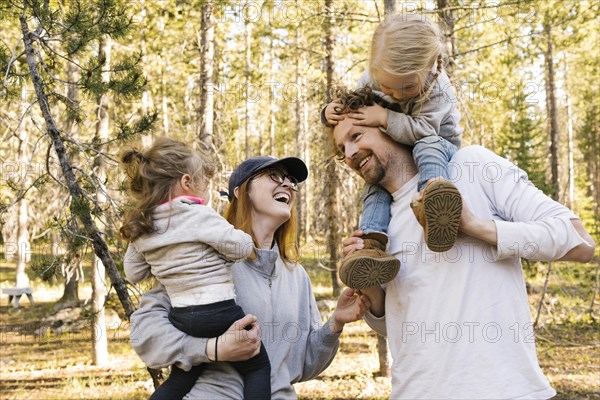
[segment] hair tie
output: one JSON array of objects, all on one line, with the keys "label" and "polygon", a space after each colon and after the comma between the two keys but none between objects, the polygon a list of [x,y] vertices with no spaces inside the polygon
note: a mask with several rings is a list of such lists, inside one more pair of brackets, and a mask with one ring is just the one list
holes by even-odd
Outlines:
[{"label": "hair tie", "polygon": [[442,56],[440,53],[437,58],[437,66],[436,71],[433,76],[432,82],[436,80],[442,70]]}]

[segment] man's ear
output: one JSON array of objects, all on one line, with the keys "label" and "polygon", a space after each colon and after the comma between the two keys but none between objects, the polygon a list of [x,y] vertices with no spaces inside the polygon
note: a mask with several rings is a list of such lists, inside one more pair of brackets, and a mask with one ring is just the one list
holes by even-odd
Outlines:
[{"label": "man's ear", "polygon": [[239,187],[235,187],[233,191],[233,194],[235,198],[239,198],[238,193],[239,195]]}]

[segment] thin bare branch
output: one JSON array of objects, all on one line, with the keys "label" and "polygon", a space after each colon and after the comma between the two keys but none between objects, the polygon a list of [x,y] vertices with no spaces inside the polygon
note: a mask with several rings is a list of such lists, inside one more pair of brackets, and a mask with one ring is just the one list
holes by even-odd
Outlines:
[{"label": "thin bare branch", "polygon": [[500,44],[512,41],[512,40],[524,37],[533,36],[537,35],[537,33],[533,32],[524,35],[514,36],[509,36],[508,38],[492,43],[473,49],[466,51],[454,54],[453,57],[457,57],[465,55],[470,53],[477,52],[486,48],[492,47],[497,45]]},{"label": "thin bare branch", "polygon": [[3,80],[3,86],[1,91],[0,89],[0,96],[4,95],[8,90],[8,83],[7,81],[10,70],[12,68],[12,64],[17,60],[23,55],[25,54],[25,53],[24,49],[22,52],[15,56],[17,49],[20,44],[20,42],[18,42],[15,46],[10,59],[7,65],[5,74]]},{"label": "thin bare branch", "polygon": [[[66,137],[64,142],[69,142],[79,147],[83,151],[85,150],[93,152],[97,155],[100,155],[118,164],[119,160],[112,155],[101,150],[100,149],[75,140],[68,137]],[[113,139],[106,142],[95,144],[96,146],[100,147],[106,144],[116,141],[116,139]]]}]

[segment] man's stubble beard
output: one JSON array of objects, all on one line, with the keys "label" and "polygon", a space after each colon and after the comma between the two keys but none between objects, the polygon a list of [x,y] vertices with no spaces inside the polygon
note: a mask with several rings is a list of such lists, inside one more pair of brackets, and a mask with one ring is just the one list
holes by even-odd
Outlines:
[{"label": "man's stubble beard", "polygon": [[411,166],[402,154],[398,154],[393,147],[388,149],[384,149],[382,155],[376,155],[372,152],[372,161],[375,161],[367,174],[361,175],[366,183],[371,184],[376,184],[388,190],[391,184],[399,179],[411,178],[417,172],[416,168],[412,167]]},{"label": "man's stubble beard", "polygon": [[372,153],[372,161],[375,161],[372,166],[363,176],[364,181],[369,184],[379,184],[384,179],[386,175],[386,171],[388,167],[387,165],[388,163],[383,164],[378,156]]}]

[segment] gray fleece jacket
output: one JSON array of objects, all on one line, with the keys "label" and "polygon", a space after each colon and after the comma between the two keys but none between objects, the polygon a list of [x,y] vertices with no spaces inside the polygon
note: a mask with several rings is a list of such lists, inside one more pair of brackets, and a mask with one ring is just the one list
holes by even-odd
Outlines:
[{"label": "gray fleece jacket", "polygon": [[[297,264],[290,268],[282,262],[277,246],[270,250],[256,250],[258,258],[233,264],[232,271],[237,297],[236,301],[246,313],[256,315],[261,329],[261,336],[270,359],[272,370],[271,382],[273,399],[296,399],[293,383],[311,380],[328,367],[335,355],[339,346],[339,334],[331,331],[329,321],[323,325],[316,303],[309,278],[303,267]],[[200,363],[209,363],[186,399],[243,399],[243,379],[229,364],[224,362],[210,363],[206,356],[206,339],[191,337],[173,327],[167,318],[171,305],[163,287],[157,287],[143,296],[138,310],[132,314],[130,339],[133,348],[147,365],[158,369],[173,364],[186,370]]]},{"label": "gray fleece jacket", "polygon": [[[393,105],[399,107],[399,113],[388,108],[387,129],[387,134],[397,142],[408,145],[414,145],[416,141],[426,137],[439,135],[458,147],[461,145],[461,137],[463,130],[459,125],[461,117],[457,107],[458,98],[447,74],[442,70],[435,82],[432,91],[427,99],[420,104],[415,104],[415,98],[411,99],[406,102],[399,102],[392,97],[381,92],[381,88],[373,81],[367,69],[362,75],[358,82],[357,89],[366,85],[371,85],[375,93]],[[426,85],[431,83],[432,76],[429,75]]]},{"label": "gray fleece jacket", "polygon": [[127,278],[134,283],[154,276],[165,286],[174,306],[182,307],[203,304],[208,304],[234,298],[233,282],[230,269],[233,262],[246,258],[252,252],[253,242],[251,236],[240,230],[236,229],[214,210],[211,207],[197,203],[199,199],[183,196],[156,207],[153,213],[153,223],[157,231],[143,235],[129,244],[124,260],[124,268]]},{"label": "gray fleece jacket", "polygon": [[[399,102],[391,96],[384,94],[378,84],[374,82],[367,69],[361,76],[356,86],[357,89],[366,86],[370,86],[375,94],[390,104],[387,108],[387,127],[385,131],[391,138],[400,143],[407,145],[414,146],[416,141],[431,136],[441,136],[459,148],[461,144],[463,128],[459,126],[461,116],[458,110],[458,98],[447,74],[442,70],[435,82],[432,91],[427,99],[420,104],[415,104],[414,97],[405,102]],[[321,111],[321,119],[323,124],[327,124],[325,116],[325,106]],[[427,85],[431,84],[432,76],[430,75],[427,81]]]}]

